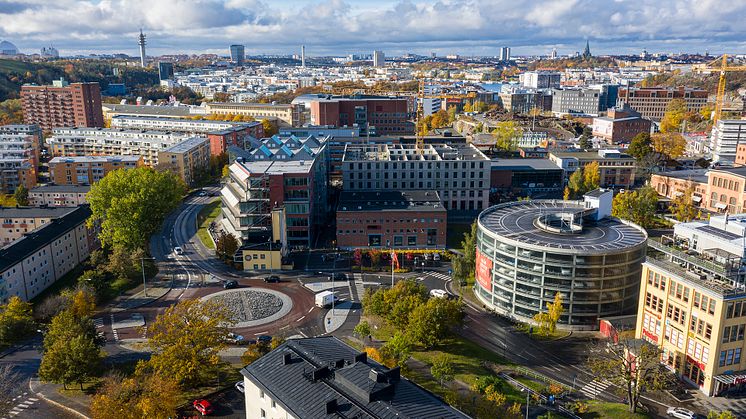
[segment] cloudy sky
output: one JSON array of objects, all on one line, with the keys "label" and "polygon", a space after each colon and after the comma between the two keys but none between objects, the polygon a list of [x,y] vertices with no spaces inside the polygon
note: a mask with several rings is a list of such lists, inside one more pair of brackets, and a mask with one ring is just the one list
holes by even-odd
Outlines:
[{"label": "cloudy sky", "polygon": [[207,52],[225,54],[230,43],[245,43],[247,54],[295,53],[303,43],[309,55],[337,55],[383,49],[389,56],[406,52],[473,55],[496,55],[500,45],[511,46],[514,54],[547,54],[555,46],[561,55],[583,50],[586,38],[590,40],[592,52],[599,54],[650,52],[679,52],[746,53],[746,0],[451,0],[429,1],[407,0],[140,0],[0,0],[0,38],[13,42],[22,52],[31,53],[46,45],[56,46],[63,55],[82,53],[137,53],[137,34],[141,26],[148,37],[148,54]]}]

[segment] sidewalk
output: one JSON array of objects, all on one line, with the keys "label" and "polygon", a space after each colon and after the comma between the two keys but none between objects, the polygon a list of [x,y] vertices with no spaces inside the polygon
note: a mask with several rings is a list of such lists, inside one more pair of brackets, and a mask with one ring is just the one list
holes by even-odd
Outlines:
[{"label": "sidewalk", "polygon": [[108,305],[104,311],[116,312],[120,312],[140,307],[151,303],[159,299],[169,292],[173,286],[173,281],[169,279],[167,280],[156,280],[147,284],[146,292],[143,292],[142,285],[127,291],[123,294],[115,299]]},{"label": "sidewalk", "polygon": [[[75,415],[85,419],[90,419],[91,414],[90,407],[90,397],[85,395],[72,395],[59,393],[63,385],[48,383],[44,383],[33,377],[29,382],[29,389],[34,393],[47,402]],[[74,384],[68,388],[74,388]]]}]

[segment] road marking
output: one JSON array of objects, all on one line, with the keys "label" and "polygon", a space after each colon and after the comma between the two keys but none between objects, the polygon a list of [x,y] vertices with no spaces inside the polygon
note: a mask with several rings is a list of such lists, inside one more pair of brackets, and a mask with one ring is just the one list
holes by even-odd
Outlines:
[{"label": "road marking", "polygon": [[296,322],[298,322],[304,319],[306,317],[305,315],[296,320]]},{"label": "road marking", "polygon": [[307,313],[311,313],[315,307],[311,307],[308,311]]},{"label": "road marking", "polygon": [[282,327],[278,330],[282,330],[290,327],[290,325],[287,325]]},{"label": "road marking", "polygon": [[267,334],[268,332],[269,331],[265,331],[257,333],[256,332],[255,336],[264,335],[262,334]]},{"label": "road marking", "polygon": [[594,380],[582,387],[579,391],[585,394],[592,398],[597,398],[599,394],[603,393],[606,389],[612,385],[611,383],[605,380],[599,379],[594,379]]}]

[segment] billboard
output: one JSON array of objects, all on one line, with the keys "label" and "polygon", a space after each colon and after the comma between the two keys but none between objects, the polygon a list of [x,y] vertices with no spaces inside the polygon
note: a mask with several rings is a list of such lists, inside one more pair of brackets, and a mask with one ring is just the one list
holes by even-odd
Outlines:
[{"label": "billboard", "polygon": [[491,282],[491,272],[493,264],[492,260],[485,256],[478,250],[476,252],[476,280],[480,286],[487,290],[491,292],[492,291]]}]

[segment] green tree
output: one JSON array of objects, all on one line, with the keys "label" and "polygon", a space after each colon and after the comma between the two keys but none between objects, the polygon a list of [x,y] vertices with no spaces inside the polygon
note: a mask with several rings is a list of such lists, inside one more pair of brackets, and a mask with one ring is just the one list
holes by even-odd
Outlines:
[{"label": "green tree", "polygon": [[549,331],[553,333],[556,329],[556,326],[561,317],[564,312],[563,299],[562,301],[561,293],[557,292],[552,303],[547,303],[547,313],[549,317]]},{"label": "green tree", "polygon": [[492,134],[495,138],[495,148],[500,151],[513,151],[517,149],[519,140],[523,135],[523,130],[518,122],[512,121],[502,121],[497,124],[497,126],[493,129]]},{"label": "green tree", "polygon": [[403,367],[410,356],[412,351],[412,344],[409,338],[404,333],[398,332],[379,349],[384,359],[393,359],[396,365]]},{"label": "green tree", "polygon": [[142,167],[129,170],[117,170],[109,173],[101,180],[93,184],[87,196],[92,212],[88,222],[90,227],[100,222],[101,230],[99,237],[103,245],[110,246],[118,245],[129,250],[144,247],[149,239],[159,228],[165,216],[176,208],[185,193],[185,186],[181,180],[170,172],[158,172],[150,168]]},{"label": "green tree", "polygon": [[598,162],[594,161],[585,166],[583,170],[583,187],[582,189],[583,193],[597,189],[600,185],[600,168]]},{"label": "green tree", "polygon": [[650,134],[646,132],[641,132],[633,137],[627,150],[628,153],[636,159],[639,160],[643,159],[653,152],[652,146],[652,142]]},{"label": "green tree", "polygon": [[102,419],[115,418],[130,419],[153,418],[163,419],[171,417],[176,417],[176,413],[179,402],[179,391],[177,383],[169,377],[152,374],[137,374],[132,377],[125,377],[114,375],[107,377],[104,381],[100,391],[91,400],[91,411],[93,419]]},{"label": "green tree", "polygon": [[239,244],[237,239],[232,234],[222,231],[218,237],[216,241],[216,254],[219,258],[223,260],[232,261],[234,255],[239,248]]},{"label": "green tree", "polygon": [[147,342],[153,353],[149,361],[139,363],[138,371],[152,371],[157,374],[170,377],[176,380],[183,389],[195,388],[212,378],[222,362],[218,353],[227,346],[226,337],[229,332],[228,327],[234,323],[233,316],[227,308],[212,301],[182,300],[178,303],[169,307],[150,324],[148,330],[151,335]]},{"label": "green tree", "polygon": [[569,176],[567,188],[570,190],[570,198],[574,199],[578,198],[581,194],[585,192],[585,177],[583,172],[583,168],[579,168]]},{"label": "green tree", "polygon": [[592,130],[590,126],[585,126],[579,140],[579,147],[582,149],[586,150],[592,148],[592,144],[590,140],[592,137]]},{"label": "green tree", "polygon": [[612,216],[631,221],[645,228],[650,228],[654,226],[658,199],[658,194],[651,186],[646,186],[640,189],[617,194],[614,198],[612,204]]},{"label": "green tree", "polygon": [[716,411],[712,411],[708,413],[707,419],[736,419],[736,416],[732,413],[729,411],[726,410],[718,412]]},{"label": "green tree", "polygon": [[677,132],[681,130],[681,125],[687,116],[687,109],[686,104],[683,99],[673,99],[668,104],[660,125],[660,130],[662,133]]},{"label": "green tree", "polygon": [[16,296],[12,296],[6,305],[0,306],[0,346],[7,346],[13,344],[34,331],[34,324],[32,312],[32,304],[24,301]]},{"label": "green tree", "polygon": [[453,106],[448,107],[447,114],[448,112],[448,118],[449,124],[451,124],[456,121],[457,117],[457,107],[452,105]]},{"label": "green tree", "polygon": [[29,199],[28,190],[25,186],[21,184],[16,189],[14,193],[14,197],[16,202],[19,206],[29,206]]},{"label": "green tree", "polygon": [[359,337],[364,340],[366,338],[371,335],[372,330],[371,329],[370,324],[366,321],[362,321],[357,324],[353,330],[353,334],[357,335]]},{"label": "green tree", "polygon": [[683,222],[688,222],[701,217],[701,213],[694,203],[692,198],[695,191],[693,186],[688,188],[682,194],[675,197],[671,200],[670,211],[677,220]]},{"label": "green tree", "polygon": [[442,298],[429,298],[427,302],[416,307],[411,314],[407,330],[413,341],[419,342],[427,348],[434,347],[450,334],[451,330],[463,324],[463,319],[464,315],[462,303],[457,300],[453,300]]},{"label": "green tree", "polygon": [[682,135],[674,131],[675,132],[660,133],[656,133],[651,136],[652,149],[658,154],[660,160],[676,159],[684,154],[686,147],[686,141]]},{"label": "green tree", "polygon": [[430,370],[431,374],[440,384],[442,387],[444,382],[453,380],[455,372],[453,367],[454,359],[450,354],[444,353],[440,353],[434,357]]},{"label": "green tree", "polygon": [[92,321],[88,317],[79,318],[70,310],[65,310],[53,318],[44,339],[42,360],[39,369],[39,375],[42,380],[60,383],[65,387],[69,383],[78,383],[82,390],[82,384],[90,379],[100,372],[102,360],[101,348],[103,341],[97,334]]},{"label": "green tree", "polygon": [[265,137],[271,137],[279,132],[277,126],[268,119],[262,119],[261,123],[263,128]]}]

